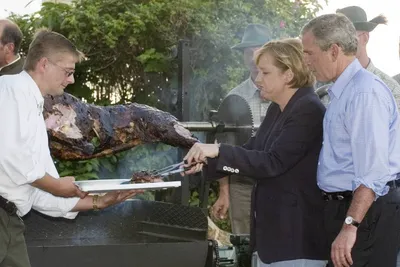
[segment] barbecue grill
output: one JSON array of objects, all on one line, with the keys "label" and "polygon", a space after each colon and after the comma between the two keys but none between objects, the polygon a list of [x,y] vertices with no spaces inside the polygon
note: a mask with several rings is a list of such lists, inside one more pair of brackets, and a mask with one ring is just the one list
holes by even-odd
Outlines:
[{"label": "barbecue grill", "polygon": [[[33,211],[24,218],[26,226],[26,240],[32,267],[115,267],[141,266],[148,267],[174,267],[185,266],[198,267],[213,266],[206,261],[209,250],[209,242],[207,238],[207,217],[200,208],[153,201],[135,200],[130,200],[113,207],[98,211],[81,212],[75,220],[48,217]],[[209,258],[213,258],[212,254]]]}]

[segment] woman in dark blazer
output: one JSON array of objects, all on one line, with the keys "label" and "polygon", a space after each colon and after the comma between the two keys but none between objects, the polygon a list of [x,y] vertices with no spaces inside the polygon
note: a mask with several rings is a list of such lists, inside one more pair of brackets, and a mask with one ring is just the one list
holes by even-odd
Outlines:
[{"label": "woman in dark blazer", "polygon": [[200,163],[185,173],[189,174],[203,170],[209,180],[218,179],[230,173],[240,174],[257,180],[252,195],[252,211],[251,242],[254,253],[253,262],[258,266],[284,267],[289,266],[325,266],[329,255],[329,251],[322,226],[324,203],[316,182],[316,173],[319,153],[322,145],[323,120],[325,108],[313,90],[314,78],[303,60],[302,45],[298,39],[286,39],[267,43],[256,53],[255,59],[259,72],[256,82],[260,89],[261,97],[272,101],[265,118],[255,136],[242,146],[233,146],[225,144],[197,144],[192,147],[185,157],[188,166],[193,162],[206,162],[206,165]]}]

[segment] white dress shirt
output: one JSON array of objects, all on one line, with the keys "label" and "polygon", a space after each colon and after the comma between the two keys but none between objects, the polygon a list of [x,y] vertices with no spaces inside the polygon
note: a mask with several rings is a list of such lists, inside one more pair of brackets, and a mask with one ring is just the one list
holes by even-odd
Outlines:
[{"label": "white dress shirt", "polygon": [[0,124],[2,129],[0,132],[0,195],[10,201],[14,202],[18,209],[17,215],[23,216],[29,212],[31,208],[50,216],[57,217],[63,217],[72,219],[76,217],[77,212],[69,212],[77,203],[80,198],[64,198],[58,197],[30,185],[34,181],[41,178],[47,173],[54,177],[59,178],[59,176],[52,159],[50,153],[46,128],[43,116],[43,106],[44,100],[37,85],[28,73],[24,71],[16,75],[8,75],[0,77]]}]

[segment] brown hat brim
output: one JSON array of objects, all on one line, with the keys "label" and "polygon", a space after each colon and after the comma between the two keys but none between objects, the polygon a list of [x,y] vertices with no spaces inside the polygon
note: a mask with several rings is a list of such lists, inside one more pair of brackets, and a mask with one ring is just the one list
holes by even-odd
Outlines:
[{"label": "brown hat brim", "polygon": [[241,43],[240,43],[231,47],[231,49],[242,50],[246,49],[244,48],[255,47],[261,47],[266,43],[256,42],[243,42]]}]

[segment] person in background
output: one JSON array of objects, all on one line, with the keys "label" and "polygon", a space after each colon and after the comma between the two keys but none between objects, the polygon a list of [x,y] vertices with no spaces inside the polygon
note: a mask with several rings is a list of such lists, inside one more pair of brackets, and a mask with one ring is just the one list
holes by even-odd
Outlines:
[{"label": "person in background", "polygon": [[[395,75],[394,74],[393,79],[396,80],[400,85],[400,73]],[[400,37],[399,39],[398,48],[398,53],[400,59]]]},{"label": "person in background", "polygon": [[[337,10],[336,13],[340,13],[346,16],[353,24],[356,30],[358,44],[356,56],[362,66],[367,70],[378,76],[391,90],[394,97],[398,106],[400,107],[400,85],[391,77],[375,67],[368,55],[367,50],[367,46],[370,37],[370,33],[380,24],[386,24],[387,20],[385,16],[380,15],[367,22],[367,17],[365,11],[361,7],[355,6],[349,6]],[[327,94],[321,99],[325,104],[329,102],[329,97]],[[329,84],[317,90],[322,90],[326,91],[331,84]]]},{"label": "person in background", "polygon": [[16,74],[21,72],[24,64],[24,61],[19,54],[21,44],[23,37],[22,33],[18,26],[13,22],[7,19],[0,19],[0,76],[10,74]]},{"label": "person in background", "polygon": [[[219,180],[219,195],[217,200],[211,208],[211,214],[214,219],[225,219],[228,209],[233,234],[250,234],[250,211],[251,193],[254,182],[250,179],[245,178],[240,175],[232,174]],[[259,24],[251,24],[246,27],[241,43],[232,47],[232,49],[240,51],[243,55],[244,64],[251,74],[247,79],[229,92],[228,95],[237,95],[243,97],[248,103],[251,109],[254,125],[260,125],[267,111],[270,101],[264,101],[260,96],[260,91],[255,82],[258,72],[257,68],[253,60],[254,52],[271,39],[269,30],[266,26]]]},{"label": "person in background", "polygon": [[379,77],[364,68],[356,56],[358,39],[354,25],[345,15],[339,13],[319,16],[305,25],[301,32],[305,59],[318,80],[324,82],[334,82],[329,89],[330,103],[324,116],[323,143],[318,164],[318,185],[326,202],[323,224],[331,247],[331,255],[328,266],[379,266],[392,267],[396,266],[396,258],[400,242],[400,214],[399,210],[400,198],[399,178],[400,166],[400,118],[396,102],[390,89]]},{"label": "person in background", "polygon": [[30,263],[24,238],[24,224],[21,218],[29,212],[32,208],[49,216],[72,219],[76,217],[79,211],[102,209],[121,202],[137,194],[140,191],[125,191],[108,193],[101,197],[97,195],[91,196],[79,189],[74,182],[74,177],[64,177],[60,178],[50,154],[48,143],[48,138],[43,113],[44,96],[49,95],[53,96],[62,94],[65,87],[74,82],[74,76],[75,64],[81,60],[82,55],[71,42],[62,35],[48,30],[41,30],[35,36],[29,48],[23,71],[14,75],[5,75],[0,78],[0,125],[3,125],[0,136],[0,267],[29,267]]},{"label": "person in background", "polygon": [[325,267],[328,257],[328,247],[322,225],[324,203],[316,182],[316,174],[318,158],[322,143],[323,128],[322,124],[325,108],[313,90],[314,76],[304,62],[301,42],[297,39],[285,39],[269,42],[256,52],[255,59],[259,72],[256,80],[262,98],[272,101],[265,118],[255,136],[242,146],[235,146],[227,144],[195,144],[183,159],[187,161],[186,167],[195,162],[198,163],[187,172],[189,174],[203,170],[207,179],[218,179],[229,174],[235,173],[256,181],[251,198],[251,234],[250,241],[253,254],[253,267],[287,267],[292,266]]},{"label": "person in background", "polygon": [[393,77],[394,80],[399,83],[400,86],[400,73],[394,76]]}]

